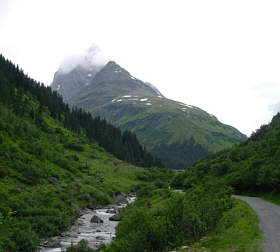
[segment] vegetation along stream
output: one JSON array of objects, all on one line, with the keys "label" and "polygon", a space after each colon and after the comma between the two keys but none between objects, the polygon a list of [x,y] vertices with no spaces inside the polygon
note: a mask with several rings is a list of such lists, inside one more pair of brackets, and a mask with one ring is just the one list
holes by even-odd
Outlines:
[{"label": "vegetation along stream", "polygon": [[81,240],[85,240],[88,242],[88,246],[93,249],[96,249],[103,244],[107,245],[111,243],[115,236],[115,229],[118,224],[120,219],[119,217],[121,208],[126,207],[127,203],[131,203],[135,201],[136,197],[133,195],[124,196],[122,194],[118,199],[116,204],[100,207],[94,210],[88,209],[83,210],[82,214],[75,223],[68,231],[64,232],[59,236],[53,237],[48,239],[41,242],[38,252],[58,252],[65,251],[67,247],[78,244]]}]

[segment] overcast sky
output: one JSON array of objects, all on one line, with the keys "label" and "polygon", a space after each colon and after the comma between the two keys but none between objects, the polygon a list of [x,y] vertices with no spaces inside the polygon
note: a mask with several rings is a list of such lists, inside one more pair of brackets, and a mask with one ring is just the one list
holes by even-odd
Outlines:
[{"label": "overcast sky", "polygon": [[218,117],[221,122],[232,125],[248,135],[270,119],[280,108],[280,1],[213,0],[108,0],[0,0],[0,53],[20,66],[33,78],[49,85],[55,72],[66,57],[80,54],[93,44],[97,44],[107,59],[114,60],[133,75],[156,86],[166,97],[197,106]]}]

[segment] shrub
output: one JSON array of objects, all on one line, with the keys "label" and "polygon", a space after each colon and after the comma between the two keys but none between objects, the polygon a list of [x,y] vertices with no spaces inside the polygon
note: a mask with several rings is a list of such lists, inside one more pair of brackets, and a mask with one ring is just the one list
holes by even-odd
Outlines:
[{"label": "shrub", "polygon": [[84,151],[84,147],[78,143],[76,142],[70,142],[65,144],[64,143],[64,147],[70,149],[78,151]]},{"label": "shrub", "polygon": [[76,245],[71,245],[71,247],[67,248],[66,252],[92,252],[93,250],[88,247],[88,242],[86,240],[82,240]]},{"label": "shrub", "polygon": [[[213,186],[203,185],[189,190],[184,194],[166,194],[161,195],[163,201],[158,208],[152,206],[152,208],[143,206],[146,202],[142,200],[142,208],[137,204],[128,208],[124,213],[122,222],[117,227],[117,239],[113,241],[112,245],[104,250],[107,252],[121,252],[164,251],[181,245],[185,242],[191,243],[198,240],[207,233],[213,230],[224,212],[232,206],[231,193],[231,189],[222,187],[217,188]],[[146,198],[148,190],[152,195],[150,187],[144,187],[144,195]],[[170,197],[165,199],[167,195]]]}]

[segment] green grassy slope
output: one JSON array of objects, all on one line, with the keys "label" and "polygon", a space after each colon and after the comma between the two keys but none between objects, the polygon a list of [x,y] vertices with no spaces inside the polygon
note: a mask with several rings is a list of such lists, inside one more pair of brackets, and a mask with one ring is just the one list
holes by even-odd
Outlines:
[{"label": "green grassy slope", "polygon": [[125,129],[134,130],[145,145],[152,149],[157,145],[163,142],[170,144],[177,142],[183,142],[184,139],[189,139],[192,137],[203,146],[213,151],[217,151],[229,146],[230,144],[235,143],[244,139],[244,136],[230,126],[224,125],[218,121],[215,117],[200,109],[192,106],[191,108],[181,105],[181,103],[164,98],[150,97],[149,101],[152,105],[146,105],[147,102],[139,102],[137,103],[124,98],[122,102],[105,104],[100,110],[93,108],[91,112],[100,114],[104,113],[108,119],[108,120]]},{"label": "green grassy slope", "polygon": [[[191,165],[198,160],[210,154],[228,147],[235,143],[246,139],[246,136],[242,134],[231,126],[225,125],[218,121],[215,117],[196,107],[167,99],[154,87],[135,78],[129,73],[114,62],[110,62],[101,69],[89,83],[85,85],[85,80],[77,74],[75,80],[75,84],[80,77],[80,85],[85,87],[78,89],[76,94],[66,100],[71,104],[90,111],[93,115],[97,115],[108,120],[113,124],[126,130],[130,130],[136,133],[140,141],[148,150],[162,159],[168,168],[184,169]],[[62,77],[59,79],[55,78],[51,87],[55,90],[60,87],[58,91],[62,94],[65,99],[69,96],[69,92],[62,88],[69,85],[69,76],[74,73],[64,74],[65,81]],[[176,158],[173,150],[176,149]]]},{"label": "green grassy slope", "polygon": [[216,154],[205,159],[198,163],[187,171],[178,175],[174,181],[174,185],[189,187],[196,183],[203,181],[211,180],[218,184],[225,184],[233,187],[238,193],[247,192],[258,192],[263,193],[272,192],[279,193],[280,189],[280,165],[280,114],[277,114],[272,120],[270,124],[263,126],[246,141],[229,149]]},{"label": "green grassy slope", "polygon": [[192,245],[190,249],[185,251],[183,248],[180,252],[186,251],[193,252],[205,251],[210,252],[219,252],[217,251],[229,252],[233,251],[240,252],[249,252],[247,251],[261,252],[262,233],[259,227],[259,221],[257,216],[255,212],[246,202],[239,200],[235,199],[233,203],[233,208],[225,212],[220,220],[218,221],[216,229],[208,234],[199,241]]},{"label": "green grassy slope", "polygon": [[[0,216],[5,219],[0,228],[1,243],[5,251],[35,251],[40,238],[56,235],[71,224],[79,215],[78,209],[91,206],[93,207],[99,204],[107,204],[112,201],[112,197],[121,192],[128,192],[135,189],[145,182],[143,178],[152,174],[149,169],[139,168],[119,160],[107,152],[96,143],[90,143],[84,136],[75,134],[63,128],[61,124],[51,118],[46,112],[43,116],[44,130],[36,125],[30,120],[15,115],[9,110],[0,104]],[[157,172],[156,168],[153,173]]]},{"label": "green grassy slope", "polygon": [[69,108],[56,93],[31,79],[11,63],[0,56],[0,251],[35,251],[40,239],[57,235],[71,225],[79,215],[82,208],[111,203],[114,196],[122,192],[136,191],[147,183],[166,187],[169,179],[173,176],[170,171],[153,167],[145,169],[122,161],[103,149],[100,145],[113,153],[127,155],[123,156],[124,160],[135,161],[134,157],[140,157],[139,162],[146,160],[149,167],[153,166],[153,159],[142,147],[135,136],[128,132],[122,132],[101,119],[93,119],[89,114],[77,109],[70,110]]},{"label": "green grassy slope", "polygon": [[[168,167],[172,168],[183,169],[191,165],[199,159],[208,155],[208,154],[216,152],[228,147],[235,143],[239,142],[246,139],[241,133],[232,127],[221,123],[213,116],[202,110],[196,107],[191,107],[175,101],[164,98],[154,97],[147,98],[147,101],[134,101],[129,98],[118,97],[123,101],[117,102],[110,102],[98,107],[94,107],[89,111],[93,114],[103,116],[112,123],[124,129],[130,130],[136,133],[141,143],[152,153],[156,155],[163,160]],[[176,148],[176,159],[172,152]],[[194,152],[194,158],[190,153]],[[188,145],[191,147],[186,151]],[[181,160],[185,161],[179,162]]]}]

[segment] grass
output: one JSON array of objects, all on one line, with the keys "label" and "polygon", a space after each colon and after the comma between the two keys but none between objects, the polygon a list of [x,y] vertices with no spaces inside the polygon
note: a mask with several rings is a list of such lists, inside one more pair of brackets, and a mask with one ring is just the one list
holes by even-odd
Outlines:
[{"label": "grass", "polygon": [[[219,222],[215,231],[204,237],[198,242],[193,245],[191,250],[187,251],[200,251],[223,252],[257,252],[262,251],[260,247],[261,242],[262,238],[262,233],[258,226],[259,222],[258,218],[254,210],[245,202],[240,200],[234,199],[234,204],[233,208],[225,213],[222,218]],[[184,249],[179,251],[185,251]]]},{"label": "grass", "polygon": [[35,251],[40,239],[57,235],[71,225],[79,215],[79,209],[112,203],[114,196],[121,192],[127,193],[148,182],[140,179],[144,173],[146,178],[150,178],[155,169],[145,169],[123,162],[107,152],[96,143],[89,142],[82,134],[78,135],[63,128],[61,124],[49,117],[47,113],[44,114],[44,130],[27,118],[20,118],[7,109],[0,105],[0,241],[0,252],[3,245],[4,251]]},{"label": "grass", "polygon": [[267,193],[260,196],[263,199],[273,203],[277,205],[280,205],[280,196],[279,194],[271,193]]}]

